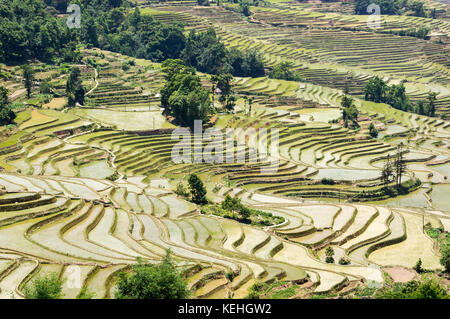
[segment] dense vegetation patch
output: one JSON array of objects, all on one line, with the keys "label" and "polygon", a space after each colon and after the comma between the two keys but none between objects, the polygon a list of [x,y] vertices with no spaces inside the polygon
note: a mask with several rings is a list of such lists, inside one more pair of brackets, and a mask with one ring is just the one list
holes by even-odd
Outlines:
[{"label": "dense vegetation patch", "polygon": [[180,273],[177,269],[172,259],[169,250],[161,264],[155,265],[145,263],[142,259],[138,259],[137,265],[133,265],[131,273],[123,272],[119,274],[119,279],[117,284],[118,290],[115,296],[118,299],[176,299],[187,298],[189,294],[186,281],[182,277]]},{"label": "dense vegetation patch", "polygon": [[240,222],[254,225],[259,226],[270,226],[282,223],[284,222],[284,217],[276,216],[269,212],[253,209],[247,207],[242,204],[240,199],[238,198],[227,195],[221,205],[216,205],[212,204],[204,206],[200,209],[203,214],[210,214],[226,218],[235,220]]},{"label": "dense vegetation patch", "polygon": [[421,115],[435,116],[436,108],[435,103],[437,94],[434,92],[429,92],[425,100],[419,100],[414,106],[406,94],[406,89],[403,83],[391,85],[392,86],[387,85],[380,77],[376,76],[368,81],[364,89],[365,100],[372,101],[378,103],[385,103],[390,105],[395,108],[403,111],[414,112]]}]

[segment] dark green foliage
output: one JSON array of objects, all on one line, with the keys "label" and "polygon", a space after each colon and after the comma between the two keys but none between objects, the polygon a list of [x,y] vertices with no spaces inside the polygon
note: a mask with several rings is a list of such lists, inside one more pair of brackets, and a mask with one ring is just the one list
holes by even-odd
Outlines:
[{"label": "dark green foliage", "polygon": [[195,174],[191,174],[189,177],[188,181],[191,194],[191,199],[194,203],[199,204],[205,204],[208,202],[206,198],[206,190],[200,178]]},{"label": "dark green foliage", "polygon": [[69,77],[66,83],[66,94],[68,98],[68,103],[69,107],[73,107],[78,103],[82,105],[84,104],[85,91],[82,85],[81,74],[81,70],[77,67],[73,67],[69,75]]},{"label": "dark green foliage", "polygon": [[334,263],[334,258],[329,256],[328,255],[325,259],[326,263]]},{"label": "dark green foliage", "polygon": [[417,273],[421,273],[425,271],[424,270],[422,267],[422,261],[419,257],[419,259],[413,268]]},{"label": "dark green foliage", "polygon": [[332,257],[334,254],[335,253],[333,248],[330,246],[328,247],[327,248],[325,252],[325,255],[328,257]]},{"label": "dark green foliage", "polygon": [[394,166],[396,177],[396,183],[397,189],[401,189],[401,184],[402,176],[406,170],[406,163],[404,158],[404,154],[405,152],[403,148],[403,143],[401,142],[397,147],[397,152],[395,156],[394,162]]},{"label": "dark green foliage", "polygon": [[[397,15],[406,14],[415,16],[420,17],[426,17],[426,8],[423,3],[423,2],[415,0],[355,0],[355,13],[364,15],[367,14],[371,14],[371,12],[367,12],[367,8],[371,3],[376,4],[380,6],[380,14],[387,15]],[[432,15],[432,10],[430,10],[428,15],[431,17]]]},{"label": "dark green foliage", "polygon": [[389,86],[380,78],[377,76],[370,79],[364,89],[365,100],[367,100],[379,103],[386,103],[399,110],[410,112],[414,112],[421,115],[435,116],[435,110],[436,92],[431,92],[429,93],[425,101],[419,100],[414,107],[406,94],[406,90],[403,83],[396,85]]},{"label": "dark green foliage", "polygon": [[350,260],[348,258],[342,257],[340,258],[338,263],[341,265],[346,265],[350,264]]},{"label": "dark green foliage", "polygon": [[334,185],[335,183],[335,181],[331,178],[322,178],[321,183],[325,185]]},{"label": "dark green foliage", "polygon": [[342,115],[344,123],[344,127],[348,127],[348,122],[350,121],[354,127],[359,127],[357,120],[359,114],[358,110],[354,104],[354,99],[347,95],[344,95],[341,101],[342,113]]},{"label": "dark green foliage", "polygon": [[280,216],[276,216],[269,212],[259,210],[251,209],[247,207],[242,204],[239,198],[227,195],[224,200],[219,207],[218,205],[209,205],[202,208],[202,214],[211,214],[222,217],[236,220],[240,222],[260,226],[269,226],[282,223],[284,222],[284,218]]},{"label": "dark green foliage", "polygon": [[249,16],[251,15],[251,12],[248,4],[247,3],[243,3],[241,2],[239,6],[242,13],[243,14],[248,17]]},{"label": "dark green foliage", "polygon": [[390,160],[390,156],[388,153],[387,159],[381,173],[381,179],[384,185],[388,185],[390,182],[393,175],[393,173],[392,164]]},{"label": "dark green foliage", "polygon": [[118,283],[118,290],[114,296],[118,299],[176,299],[187,298],[189,294],[186,281],[182,277],[180,273],[175,266],[168,251],[166,256],[161,264],[157,265],[148,264],[139,259],[137,264],[133,266],[131,273],[120,272]]},{"label": "dark green foliage", "polygon": [[260,54],[254,50],[249,50],[245,52],[235,49],[228,50],[217,36],[214,28],[210,28],[206,31],[197,33],[192,29],[187,39],[185,47],[181,55],[186,64],[196,68],[199,71],[212,74],[229,73],[236,76],[264,76],[264,66]]},{"label": "dark green foliage", "polygon": [[441,256],[442,254],[440,261],[441,265],[444,266],[446,272],[450,272],[450,246],[448,246],[446,245],[441,251]]},{"label": "dark green foliage", "polygon": [[[69,43],[76,41],[76,33],[67,28],[65,19],[59,19],[46,10],[43,0],[31,0],[27,1],[15,0],[0,0],[0,62],[18,62],[33,58],[45,61],[56,59],[64,59],[68,56],[63,53],[63,49],[68,47]],[[65,4],[64,12],[67,7]]]},{"label": "dark green foliage", "polygon": [[419,282],[414,280],[403,284],[401,283],[395,283],[392,288],[388,287],[380,290],[375,293],[375,298],[378,299],[448,299],[448,294],[445,288],[440,285],[436,280],[430,279],[426,279]]},{"label": "dark green foliage", "polygon": [[30,98],[32,89],[33,87],[34,76],[34,72],[32,68],[28,65],[23,65],[22,68],[23,73],[24,85],[27,91],[27,97]]},{"label": "dark green foliage", "polygon": [[166,114],[172,115],[179,124],[193,127],[195,120],[201,120],[205,122],[209,120],[212,110],[208,90],[201,85],[200,77],[196,75],[194,68],[185,66],[181,60],[174,60],[168,59],[162,65],[162,69],[166,82],[164,86],[161,90],[161,102],[165,109]]},{"label": "dark green foliage", "polygon": [[24,288],[24,294],[27,299],[61,299],[63,296],[62,289],[63,281],[59,279],[57,273],[51,273],[43,277],[39,277],[34,280]]},{"label": "dark green foliage", "polygon": [[275,68],[273,68],[269,73],[270,78],[286,80],[293,81],[302,81],[302,79],[298,73],[292,70],[293,64],[290,62],[283,62],[273,67]]},{"label": "dark green foliage", "polygon": [[42,80],[39,87],[40,94],[51,94],[52,87],[49,82],[48,80]]},{"label": "dark green foliage", "polygon": [[14,119],[16,118],[16,114],[12,111],[10,101],[9,103],[8,95],[8,91],[5,87],[0,87],[0,125],[5,125],[13,123]]},{"label": "dark green foliage", "polygon": [[95,293],[87,289],[86,285],[85,288],[84,286],[76,297],[76,299],[92,299],[95,295]]},{"label": "dark green foliage", "polygon": [[402,83],[397,85],[387,86],[385,87],[387,91],[385,98],[382,101],[390,105],[396,109],[398,109],[404,111],[412,111],[412,107],[411,103],[406,95],[406,90],[403,84],[404,83]]},{"label": "dark green foliage", "polygon": [[375,127],[373,123],[372,122],[369,126],[369,132],[370,136],[374,138],[378,137],[378,131]]},{"label": "dark green foliage", "polygon": [[[213,75],[211,78],[212,83],[214,84],[213,88],[215,87],[220,90],[219,102],[221,102],[223,106],[226,110],[230,111],[234,110],[235,103],[236,99],[233,93],[234,93],[232,89],[231,83],[233,79],[232,75],[228,73],[224,73],[219,75]],[[215,94],[215,92],[212,93]]]},{"label": "dark green foliage", "polygon": [[188,197],[189,195],[188,191],[186,189],[182,183],[181,182],[177,184],[177,187],[175,191],[176,194],[183,197]]},{"label": "dark green foliage", "polygon": [[365,100],[367,100],[379,103],[385,101],[386,92],[387,90],[387,85],[380,77],[376,76],[372,78],[371,78],[366,85],[364,91],[365,96]]}]

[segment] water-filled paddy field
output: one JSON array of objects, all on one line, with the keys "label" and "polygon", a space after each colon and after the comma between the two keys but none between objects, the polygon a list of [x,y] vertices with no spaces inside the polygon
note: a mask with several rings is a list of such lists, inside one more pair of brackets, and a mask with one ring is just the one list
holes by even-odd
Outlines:
[{"label": "water-filled paddy field", "polygon": [[81,177],[85,177],[103,179],[113,174],[114,170],[110,167],[109,166],[106,161],[93,161],[80,167],[80,175]]}]

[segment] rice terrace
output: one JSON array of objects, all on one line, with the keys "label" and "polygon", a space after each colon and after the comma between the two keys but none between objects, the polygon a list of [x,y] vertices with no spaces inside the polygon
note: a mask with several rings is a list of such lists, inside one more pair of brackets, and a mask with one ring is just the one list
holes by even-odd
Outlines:
[{"label": "rice terrace", "polygon": [[449,2],[445,0],[95,0],[0,0],[0,299],[125,299],[166,298],[229,299],[401,299],[450,298],[450,29]]}]

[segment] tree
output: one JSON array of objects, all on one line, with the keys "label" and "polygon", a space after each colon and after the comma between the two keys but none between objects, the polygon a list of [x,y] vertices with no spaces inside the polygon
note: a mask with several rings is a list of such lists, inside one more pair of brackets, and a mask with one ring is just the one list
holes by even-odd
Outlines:
[{"label": "tree", "polygon": [[231,197],[230,195],[226,195],[225,199],[224,200],[221,205],[222,209],[229,211],[236,212],[240,215],[241,219],[245,220],[249,218],[251,214],[251,210],[246,207],[242,204],[240,199],[236,197]]},{"label": "tree", "polygon": [[396,175],[396,185],[397,189],[399,189],[401,185],[402,176],[406,170],[406,164],[404,158],[403,142],[401,142],[397,147],[397,151],[395,159],[394,164]]},{"label": "tree", "polygon": [[15,112],[11,110],[11,105],[8,98],[8,91],[5,87],[0,87],[0,125],[5,125],[13,123],[13,122],[16,117],[16,116]]},{"label": "tree", "polygon": [[51,86],[48,80],[42,80],[40,83],[39,90],[41,94],[51,94],[52,87]]},{"label": "tree", "polygon": [[24,81],[24,85],[27,91],[27,97],[30,98],[34,80],[34,72],[32,68],[28,65],[23,65],[22,68]]},{"label": "tree", "polygon": [[436,110],[435,103],[437,94],[434,92],[430,92],[427,97],[427,108],[428,116],[434,117],[435,115]]},{"label": "tree", "polygon": [[189,194],[184,186],[182,182],[181,182],[177,184],[177,187],[175,191],[176,194],[183,197],[187,197]]},{"label": "tree", "polygon": [[384,185],[386,186],[390,183],[392,175],[393,175],[392,165],[390,160],[390,156],[388,153],[387,159],[381,173],[381,179]]},{"label": "tree", "polygon": [[330,246],[328,246],[325,252],[325,255],[329,257],[330,257],[334,256],[334,252],[335,253],[333,248]]},{"label": "tree", "polygon": [[364,89],[365,100],[367,100],[379,103],[385,101],[385,96],[387,88],[386,84],[380,77],[376,76],[376,77],[371,78],[366,85]]},{"label": "tree", "polygon": [[59,279],[57,273],[51,273],[45,276],[36,278],[31,284],[27,285],[24,289],[25,298],[30,299],[61,299],[64,295],[62,292],[63,281]]},{"label": "tree", "polygon": [[200,178],[195,174],[191,174],[189,177],[188,181],[191,194],[191,199],[194,203],[199,204],[205,204],[207,203],[206,194],[206,190]]},{"label": "tree", "polygon": [[162,70],[166,82],[164,86],[161,90],[161,102],[165,109],[165,113],[174,116],[175,120],[182,125],[193,127],[195,120],[201,120],[205,122],[209,119],[212,112],[211,102],[209,98],[209,91],[201,85],[200,77],[195,74],[195,69],[184,65],[183,60],[178,60],[168,59],[162,63]]},{"label": "tree", "polygon": [[138,257],[137,264],[132,267],[132,273],[127,273],[123,272],[119,274],[119,279],[117,285],[118,289],[115,295],[116,299],[177,299],[186,298],[190,295],[187,287],[187,283],[182,277],[172,260],[169,249],[164,259],[161,264],[155,265],[146,263]]},{"label": "tree", "polygon": [[283,62],[273,67],[275,68],[273,68],[269,73],[270,78],[286,80],[295,81],[302,81],[302,79],[298,73],[292,70],[293,66],[294,65],[290,62]]},{"label": "tree", "polygon": [[348,127],[348,121],[351,121],[355,127],[359,127],[357,120],[359,113],[358,109],[354,106],[353,100],[350,96],[344,95],[341,101],[342,113],[342,115],[344,123],[344,127]]},{"label": "tree", "polygon": [[440,261],[441,265],[444,266],[446,272],[450,273],[450,248],[449,246],[445,246],[442,251],[442,255]]},{"label": "tree", "polygon": [[418,114],[423,115],[427,115],[428,113],[427,109],[426,111],[426,106],[423,100],[419,100],[416,105],[415,108],[415,112]]},{"label": "tree", "polygon": [[388,287],[383,288],[379,290],[375,293],[375,298],[378,299],[448,299],[448,294],[445,287],[442,287],[435,279],[429,278],[421,281],[417,281],[413,280],[406,283],[395,283],[392,288]]},{"label": "tree", "polygon": [[424,271],[422,267],[422,261],[420,257],[419,259],[413,268],[417,273],[422,273]]},{"label": "tree", "polygon": [[381,101],[386,103],[397,109],[404,111],[411,111],[412,107],[411,103],[406,95],[406,89],[403,83],[397,85],[387,86],[385,87],[387,92],[385,97],[381,99]]},{"label": "tree", "polygon": [[334,263],[334,257],[333,259],[334,253],[335,253],[333,248],[330,246],[328,246],[325,252],[326,257],[325,259],[326,263]]},{"label": "tree", "polygon": [[378,131],[375,127],[373,123],[372,122],[369,126],[369,132],[370,136],[374,138],[378,137]]},{"label": "tree", "polygon": [[346,265],[350,264],[350,260],[348,258],[342,257],[340,258],[338,263],[341,265]]},{"label": "tree", "polygon": [[68,97],[68,103],[69,107],[73,107],[77,104],[75,103],[84,104],[85,91],[82,85],[81,75],[81,71],[79,67],[73,67],[69,75],[68,79],[66,83],[66,94]]},{"label": "tree", "polygon": [[251,96],[248,100],[249,106],[249,115],[251,116],[252,111],[252,107],[253,99]]},{"label": "tree", "polygon": [[221,74],[211,76],[211,80],[216,88],[220,90],[219,102],[221,102],[224,108],[231,112],[234,108],[236,99],[233,93],[232,87],[231,83],[233,79],[232,75],[228,73],[223,73]]}]

